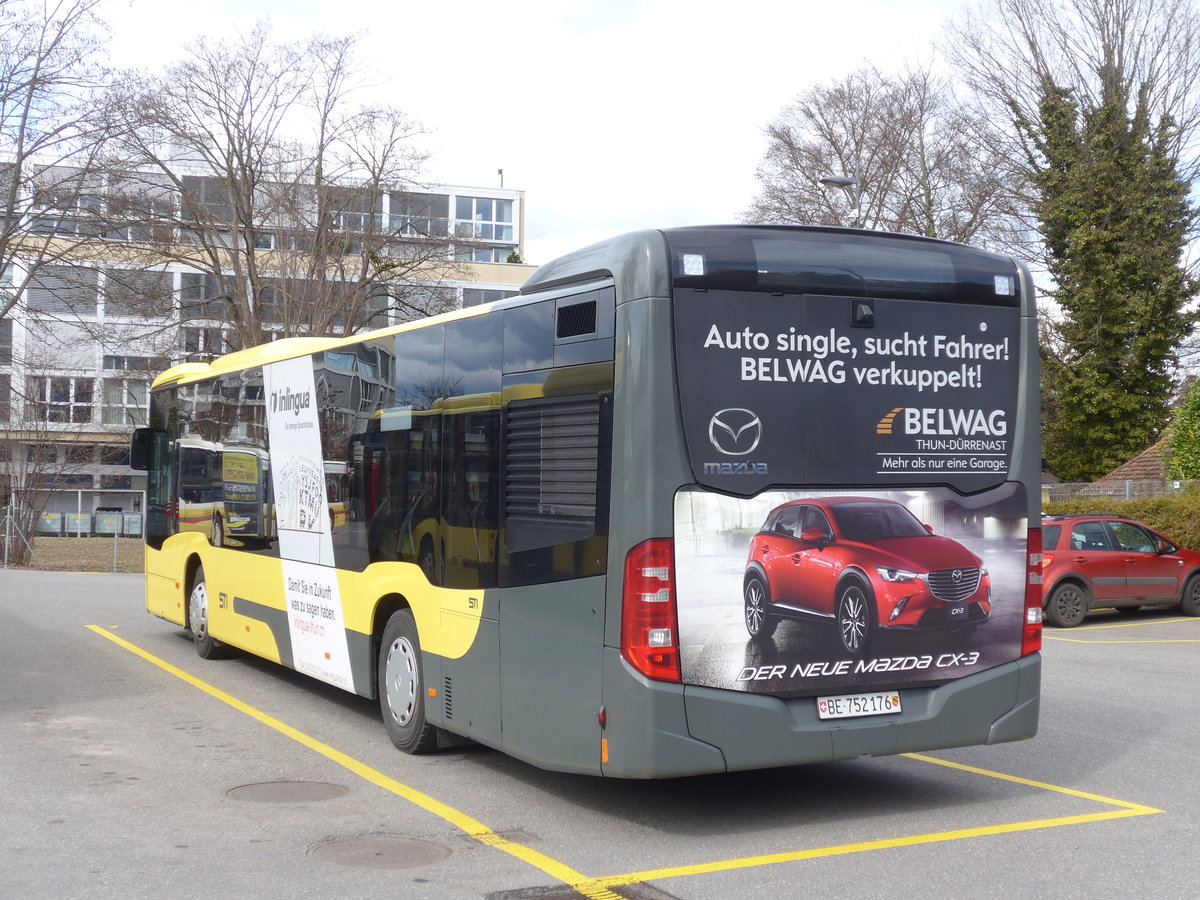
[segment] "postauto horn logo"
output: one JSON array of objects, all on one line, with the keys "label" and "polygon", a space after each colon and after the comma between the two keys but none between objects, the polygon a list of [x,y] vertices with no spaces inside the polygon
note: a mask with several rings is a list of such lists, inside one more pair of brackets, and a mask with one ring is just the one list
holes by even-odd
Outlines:
[{"label": "postauto horn logo", "polygon": [[[718,411],[709,421],[708,435],[711,445],[724,456],[746,457],[757,449],[762,439],[763,426],[759,415],[752,410],[741,408],[729,408]],[[768,475],[768,464],[745,461],[733,462],[704,462],[704,473],[718,475]]]},{"label": "postauto horn logo", "polygon": [[930,408],[901,408],[893,409],[876,424],[876,435],[891,435],[899,429],[900,433],[919,436],[1000,437],[1007,434],[1006,410]]}]

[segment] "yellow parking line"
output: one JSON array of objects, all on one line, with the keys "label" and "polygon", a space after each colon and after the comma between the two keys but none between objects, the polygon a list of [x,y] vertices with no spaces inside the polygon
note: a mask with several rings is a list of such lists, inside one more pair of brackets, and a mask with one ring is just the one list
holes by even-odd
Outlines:
[{"label": "yellow parking line", "polygon": [[802,850],[627,873],[597,879],[593,882],[599,886],[612,887],[662,879],[709,874],[790,862],[965,839],[1082,824],[1161,813],[1158,809],[956,763],[918,754],[902,754],[906,758],[1118,807],[1119,809],[1096,813],[978,827]]},{"label": "yellow parking line", "polygon": [[641,871],[591,878],[544,854],[499,835],[474,818],[400,782],[270,716],[96,625],[87,625],[89,629],[157,667],[321,755],[371,783],[406,800],[449,823],[482,844],[500,849],[562,883],[590,900],[622,900],[611,888],[663,879],[717,873],[804,860],[1104,821],[1161,813],[1154,808],[913,753],[902,755],[913,760],[1120,808],[1109,811],[915,835]]},{"label": "yellow parking line", "polygon": [[901,754],[907,758],[927,763],[1039,789],[1063,794],[1103,804],[1116,806],[1133,811],[1138,815],[1150,814],[1164,812],[1154,808],[1050,784],[1031,780],[916,753]]},{"label": "yellow parking line", "polygon": [[1166,644],[1200,643],[1200,639],[1161,639],[1131,640],[1087,640],[1074,638],[1056,637],[1044,637],[1045,640],[1094,645],[1103,645]]},{"label": "yellow parking line", "polygon": [[1200,622],[1200,618],[1192,617],[1176,618],[1161,620],[1131,621],[1114,624],[1083,626],[1078,628],[1079,631],[1105,630],[1109,629],[1139,627],[1148,627],[1169,624],[1195,623]]},{"label": "yellow parking line", "polygon": [[[1070,630],[1075,633],[1128,628],[1144,628],[1172,624],[1200,624],[1200,618],[1188,617],[1162,620],[1124,622],[1117,624],[1082,626]],[[1200,643],[1200,639],[1144,639],[1122,640],[1088,640],[1051,634],[1043,631],[1043,640],[1084,644],[1156,644],[1179,643]]]},{"label": "yellow parking line", "polygon": [[423,793],[394,780],[375,769],[323,743],[205,682],[98,626],[88,625],[89,629],[155,666],[321,755],[371,783],[404,799],[451,824],[482,844],[504,851],[559,881],[563,882],[590,900],[622,900],[619,896],[565,865],[537,851],[499,835],[478,820]]}]

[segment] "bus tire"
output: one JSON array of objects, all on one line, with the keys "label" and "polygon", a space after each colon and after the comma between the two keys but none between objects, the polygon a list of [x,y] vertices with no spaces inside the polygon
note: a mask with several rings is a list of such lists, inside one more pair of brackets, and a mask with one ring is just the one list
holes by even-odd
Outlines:
[{"label": "bus tire", "polygon": [[766,640],[772,636],[777,626],[778,621],[770,610],[768,587],[762,577],[755,573],[746,578],[744,588],[744,622],[751,638]]},{"label": "bus tire", "polygon": [[858,578],[851,577],[839,585],[836,607],[836,622],[839,638],[844,649],[850,654],[858,655],[864,652],[872,638],[872,618],[870,610],[872,600],[869,591]]},{"label": "bus tire", "polygon": [[1053,625],[1062,628],[1076,627],[1082,623],[1090,607],[1088,594],[1085,589],[1075,583],[1065,583],[1056,588],[1050,596],[1045,608],[1046,619]]},{"label": "bus tire", "polygon": [[221,645],[209,634],[208,614],[209,608],[207,588],[203,567],[199,566],[194,574],[188,600],[188,628],[191,632],[195,648],[199,656],[204,659],[213,659],[219,656]]},{"label": "bus tire", "polygon": [[410,610],[402,609],[392,615],[384,628],[377,667],[379,702],[385,727],[394,745],[405,753],[420,754],[435,749],[437,742],[437,729],[426,722],[424,702],[424,688],[420,646],[414,618]]}]

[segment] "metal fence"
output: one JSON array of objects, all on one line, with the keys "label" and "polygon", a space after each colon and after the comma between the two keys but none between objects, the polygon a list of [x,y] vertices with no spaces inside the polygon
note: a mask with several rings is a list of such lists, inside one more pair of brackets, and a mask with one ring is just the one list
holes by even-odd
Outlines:
[{"label": "metal fence", "polygon": [[1198,481],[1139,481],[1129,480],[1121,481],[1113,480],[1090,483],[1058,483],[1041,485],[1043,502],[1050,503],[1084,500],[1106,499],[1115,500],[1131,500],[1173,495],[1187,490]]}]

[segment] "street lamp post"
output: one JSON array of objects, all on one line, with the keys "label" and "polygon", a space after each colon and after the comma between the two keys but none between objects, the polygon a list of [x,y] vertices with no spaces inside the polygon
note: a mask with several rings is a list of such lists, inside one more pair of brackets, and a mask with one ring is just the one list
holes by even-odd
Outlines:
[{"label": "street lamp post", "polygon": [[860,229],[862,221],[860,199],[860,184],[856,173],[855,177],[839,176],[827,176],[819,179],[819,183],[827,187],[834,187],[849,191],[852,197],[853,207],[852,211],[853,221],[852,227]]}]

